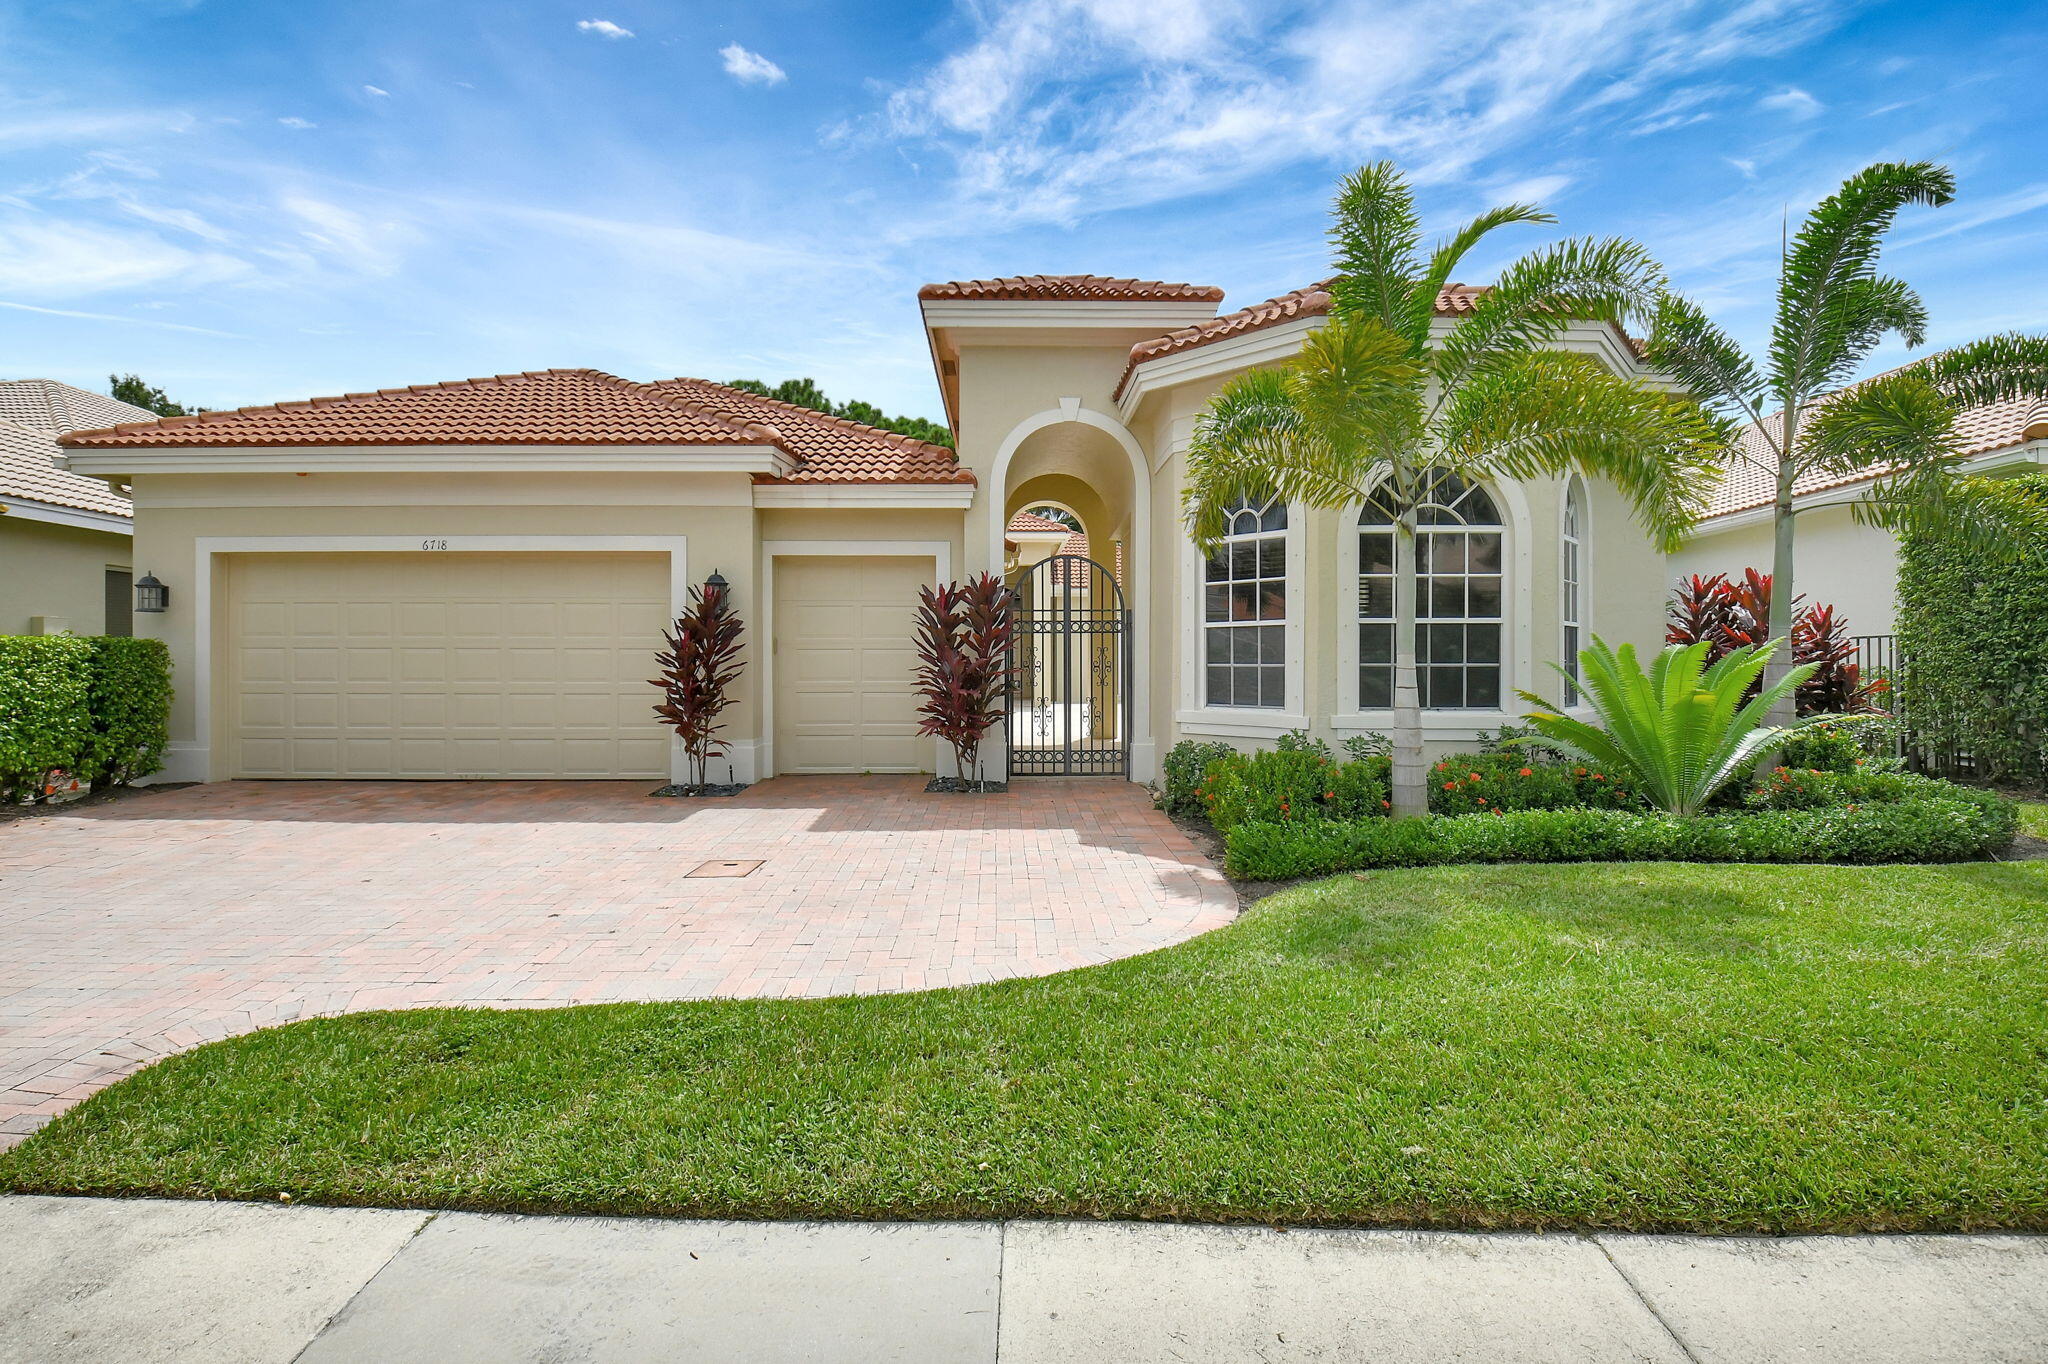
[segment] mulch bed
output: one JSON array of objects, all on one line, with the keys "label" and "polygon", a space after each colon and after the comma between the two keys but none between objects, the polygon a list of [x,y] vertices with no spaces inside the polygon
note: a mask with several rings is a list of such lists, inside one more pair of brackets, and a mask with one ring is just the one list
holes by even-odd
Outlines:
[{"label": "mulch bed", "polygon": [[731,783],[725,784],[687,785],[672,784],[661,787],[649,793],[653,797],[686,798],[709,797],[733,797],[750,788],[751,783]]},{"label": "mulch bed", "polygon": [[955,777],[936,777],[929,781],[924,789],[926,793],[942,794],[1003,794],[1009,789],[1007,781],[985,781],[971,782]]}]

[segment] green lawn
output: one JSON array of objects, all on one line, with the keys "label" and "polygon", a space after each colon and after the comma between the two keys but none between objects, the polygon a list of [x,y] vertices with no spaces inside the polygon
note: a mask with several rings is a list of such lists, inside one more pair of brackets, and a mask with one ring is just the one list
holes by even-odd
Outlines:
[{"label": "green lawn", "polygon": [[2023,801],[2019,803],[2020,817],[2020,825],[2022,833],[2038,838],[2048,839],[2048,803]]},{"label": "green lawn", "polygon": [[293,1198],[332,1203],[758,1217],[1126,1216],[1293,1222],[1761,1230],[2048,1228],[2048,864],[1863,868],[1635,864],[1448,868],[1342,877],[1276,895],[1231,927],[1166,952],[1049,978],[927,994],[830,1000],[370,1014],[286,1026],[171,1058],[96,1096],[0,1161],[0,1185],[35,1191]]}]

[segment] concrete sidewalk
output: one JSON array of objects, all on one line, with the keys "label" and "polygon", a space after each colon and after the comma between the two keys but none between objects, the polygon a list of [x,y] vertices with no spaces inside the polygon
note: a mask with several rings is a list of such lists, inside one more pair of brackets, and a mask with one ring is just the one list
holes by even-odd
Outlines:
[{"label": "concrete sidewalk", "polygon": [[0,1197],[0,1359],[12,1361],[521,1361],[1050,1361],[1589,1361],[2039,1361],[2048,1358],[2048,1238],[2019,1236],[1750,1239],[1249,1229],[1118,1223],[813,1224],[551,1218],[203,1203]]}]

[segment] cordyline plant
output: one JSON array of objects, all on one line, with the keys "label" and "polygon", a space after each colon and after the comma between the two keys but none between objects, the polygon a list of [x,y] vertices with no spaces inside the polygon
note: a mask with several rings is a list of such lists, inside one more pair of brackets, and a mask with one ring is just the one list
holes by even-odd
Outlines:
[{"label": "cordyline plant", "polygon": [[[1709,664],[1737,648],[1767,643],[1772,597],[1772,576],[1750,568],[1741,577],[1692,575],[1680,579],[1667,613],[1666,644],[1704,643],[1709,646]],[[1882,680],[1866,683],[1861,676],[1857,647],[1843,619],[1832,605],[1805,604],[1801,598],[1793,603],[1790,644],[1794,664],[1813,664],[1814,672],[1795,691],[1797,714],[1876,714],[1886,684]]]},{"label": "cordyline plant", "polygon": [[1421,506],[1442,469],[1470,482],[1558,477],[1576,469],[1613,482],[1655,541],[1672,548],[1696,519],[1734,428],[1692,403],[1615,374],[1589,354],[1555,347],[1573,325],[1645,318],[1665,291],[1665,274],[1638,244],[1618,239],[1561,241],[1513,261],[1445,327],[1436,306],[1464,257],[1498,227],[1556,221],[1534,205],[1512,204],[1484,213],[1425,254],[1412,192],[1392,163],[1380,162],[1347,177],[1336,200],[1330,234],[1338,270],[1329,318],[1287,363],[1247,372],[1225,385],[1197,418],[1183,499],[1184,519],[1197,546],[1213,551],[1235,506],[1275,495],[1298,506],[1343,510],[1369,506],[1384,512],[1395,526],[1393,804],[1396,815],[1423,815],[1428,808],[1417,673],[1416,530]]},{"label": "cordyline plant", "polygon": [[[1750,440],[1735,451],[1773,481],[1774,553],[1771,575],[1780,588],[1766,623],[1767,638],[1786,639],[1794,631],[1795,484],[1816,473],[1836,483],[1867,477],[1868,488],[1849,505],[1858,521],[1889,528],[1963,534],[1993,552],[2020,553],[2048,528],[2048,504],[2022,495],[2008,481],[1964,476],[1966,449],[1956,427],[1964,411],[1990,403],[2048,395],[2048,338],[2012,333],[1990,336],[1849,387],[1859,365],[1888,334],[1917,347],[1927,333],[1927,309],[1910,285],[1876,271],[1882,241],[1900,211],[1911,204],[1944,205],[1954,198],[1955,177],[1945,166],[1922,163],[1874,163],[1813,209],[1783,252],[1770,345],[1758,364],[1695,305],[1674,295],[1659,303],[1646,350],[1648,361],[1686,384],[1695,398],[1721,414],[1750,422]],[[1792,666],[1788,651],[1771,661],[1767,678]],[[1792,714],[1793,694],[1780,689],[1780,719]]]},{"label": "cordyline plant", "polygon": [[959,780],[971,784],[979,781],[979,752],[984,733],[1001,719],[1005,688],[1012,670],[1010,663],[1013,628],[1010,590],[993,574],[985,572],[964,583],[949,583],[921,588],[915,635],[918,664],[914,679],[921,695],[919,733],[943,739],[953,750]]},{"label": "cordyline plant", "polygon": [[[1721,788],[1796,731],[1827,722],[1829,717],[1808,717],[1780,727],[1763,724],[1772,706],[1810,676],[1812,665],[1798,665],[1757,691],[1756,686],[1778,644],[1739,647],[1708,665],[1709,643],[1667,646],[1643,669],[1632,644],[1623,644],[1618,654],[1596,636],[1580,656],[1580,676],[1575,683],[1598,713],[1598,724],[1558,714],[1544,698],[1523,690],[1522,699],[1543,708],[1524,717],[1537,734],[1514,742],[1550,749],[1625,776],[1629,786],[1670,814],[1695,815]],[[1552,665],[1571,684],[1572,675]]]},{"label": "cordyline plant", "polygon": [[738,660],[744,623],[733,610],[729,587],[716,575],[702,587],[691,589],[690,608],[666,635],[669,648],[655,657],[663,676],[650,681],[664,693],[654,712],[674,729],[684,747],[694,791],[706,787],[709,760],[727,753],[730,746],[716,735],[723,726],[717,718],[731,703],[730,688],[743,671]]}]

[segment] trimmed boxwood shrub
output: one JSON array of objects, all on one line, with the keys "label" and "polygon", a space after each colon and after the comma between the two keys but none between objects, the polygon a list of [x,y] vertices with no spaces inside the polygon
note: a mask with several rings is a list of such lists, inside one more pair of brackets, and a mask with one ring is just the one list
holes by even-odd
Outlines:
[{"label": "trimmed boxwood shrub", "polygon": [[2017,829],[2017,806],[1991,793],[1931,781],[1911,798],[1888,803],[1689,817],[1595,809],[1533,810],[1499,814],[1299,824],[1247,823],[1231,831],[1226,839],[1226,870],[1239,879],[1277,880],[1363,869],[1460,863],[1666,860],[1708,862],[1951,862],[1983,858],[2009,848]]},{"label": "trimmed boxwood shrub", "polygon": [[1294,747],[1244,754],[1233,751],[1212,761],[1205,771],[1199,794],[1211,823],[1223,834],[1247,822],[1284,823],[1368,818],[1385,812],[1388,792],[1386,759],[1368,759],[1339,763],[1317,748]]},{"label": "trimmed boxwood shrub", "polygon": [[125,783],[159,770],[168,739],[168,715],[171,695],[169,655],[161,640],[55,635],[51,636],[0,636],[0,799],[12,803],[44,797],[58,773],[68,773],[98,788]]},{"label": "trimmed boxwood shrub", "polygon": [[92,749],[94,734],[90,710],[93,646],[91,639],[66,635],[0,637],[0,798],[12,803],[41,798],[57,773],[77,771]]}]

